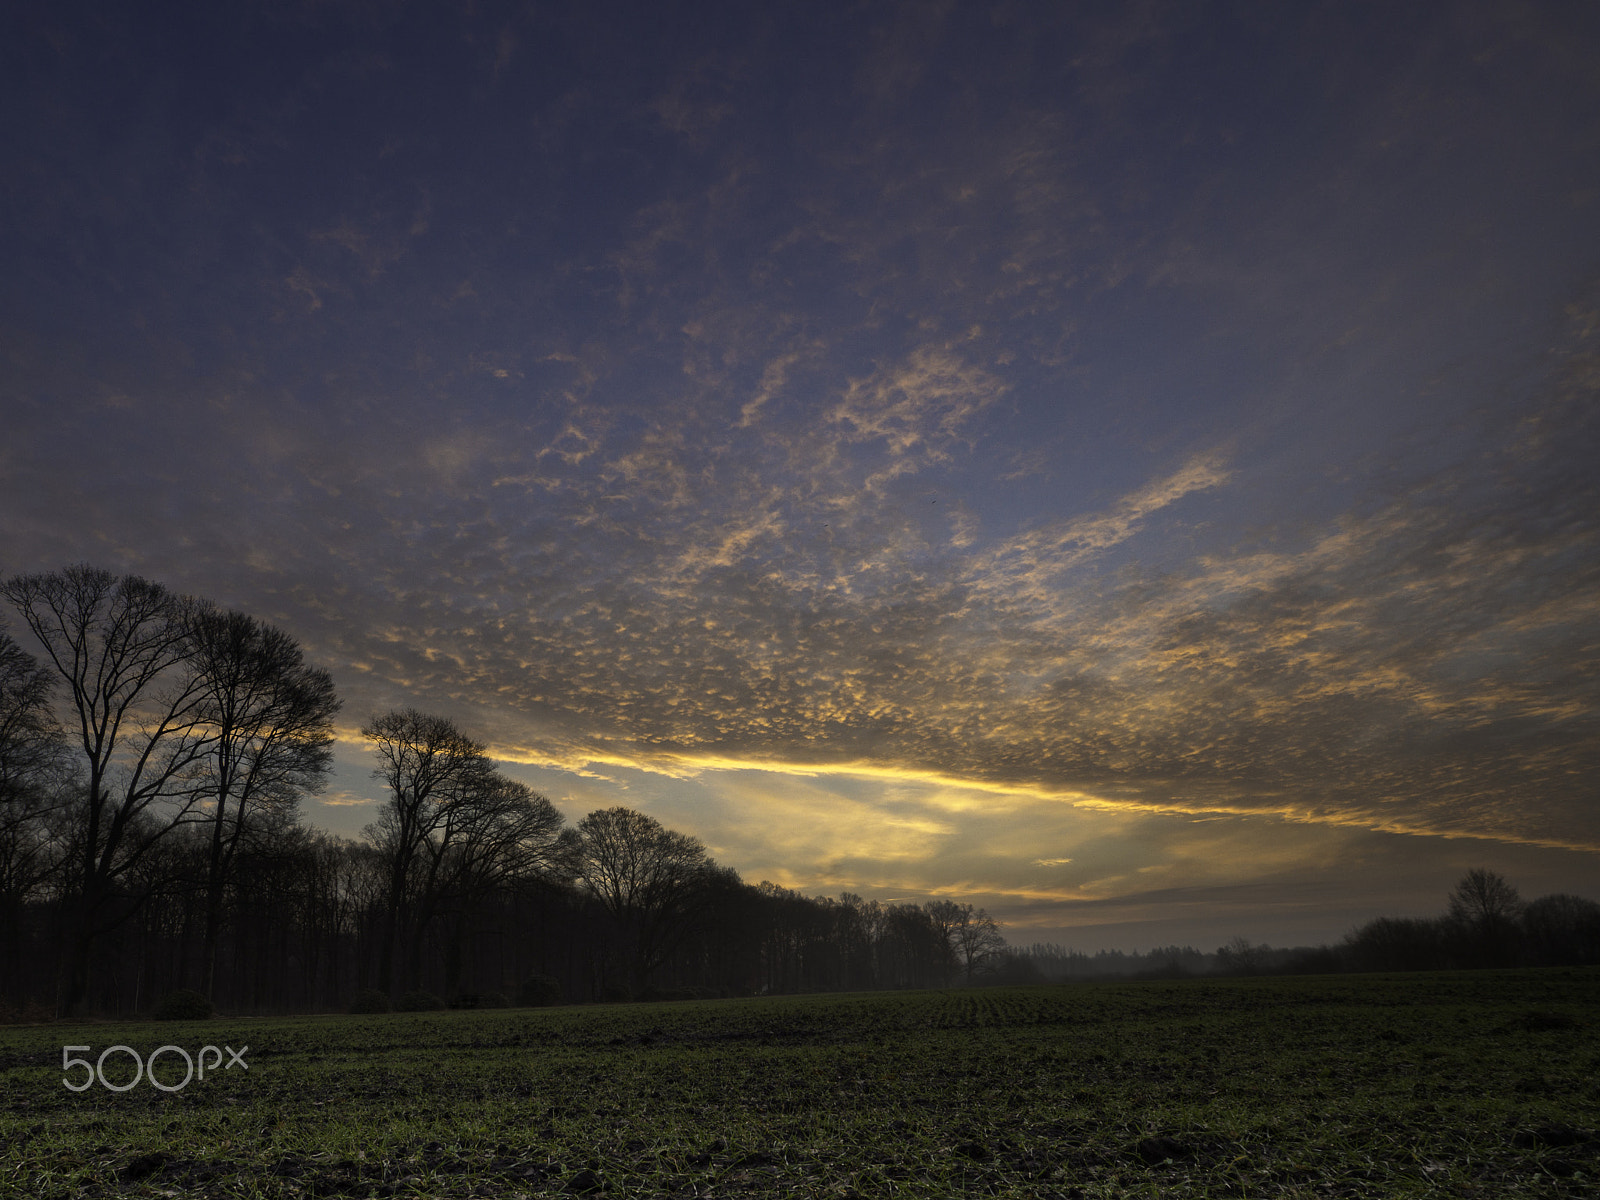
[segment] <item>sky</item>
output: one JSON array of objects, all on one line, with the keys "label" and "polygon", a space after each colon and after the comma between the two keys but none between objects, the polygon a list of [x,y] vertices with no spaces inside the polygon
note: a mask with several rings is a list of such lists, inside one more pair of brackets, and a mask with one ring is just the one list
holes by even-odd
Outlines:
[{"label": "sky", "polygon": [[449,716],[570,818],[622,803],[697,837],[748,881],[900,902],[947,897],[985,907],[1015,944],[1050,940],[1080,949],[1332,941],[1375,915],[1434,915],[1465,868],[1497,869],[1525,894],[1600,894],[1600,8],[1588,3],[797,3],[21,3],[0,19],[0,574],[92,563],[246,611],[292,632],[343,696],[336,774],[305,818],[353,837],[382,801],[360,725],[400,705]]}]

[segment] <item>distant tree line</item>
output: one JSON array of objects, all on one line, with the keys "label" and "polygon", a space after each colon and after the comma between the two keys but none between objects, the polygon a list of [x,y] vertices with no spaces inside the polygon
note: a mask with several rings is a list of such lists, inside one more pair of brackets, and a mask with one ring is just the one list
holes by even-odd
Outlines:
[{"label": "distant tree line", "polygon": [[1467,871],[1448,898],[1446,911],[1435,918],[1377,918],[1358,927],[1337,944],[1278,948],[1237,937],[1209,954],[1188,946],[1171,946],[1143,952],[1102,951],[1092,955],[1047,943],[1007,948],[991,962],[991,979],[1009,982],[1063,982],[1108,979],[1180,978],[1213,975],[1232,976],[1600,965],[1600,903],[1560,892],[1523,904],[1517,891],[1503,876],[1482,867]]},{"label": "distant tree line", "polygon": [[339,702],[330,680],[282,630],[137,578],[80,566],[0,581],[0,588],[40,647],[32,655],[0,623],[0,1012],[16,1017],[143,1013],[180,988],[233,1012],[320,1011],[442,1001],[468,1005],[1070,981],[1103,978],[1600,963],[1600,905],[1575,896],[1548,896],[1527,904],[1493,871],[1469,871],[1436,920],[1385,918],[1365,924],[1337,946],[1277,950],[1239,938],[1209,954],[1187,947],[1088,955],[1051,944],[1012,948],[984,910],[948,899],[889,905],[855,896],[811,897],[764,882],[753,886],[713,860],[702,843],[627,807],[596,811],[571,824],[545,797],[498,771],[486,748],[443,717],[405,709],[375,716],[363,727],[385,795],[374,823],[350,840],[302,824],[300,802],[325,786]]},{"label": "distant tree line", "polygon": [[1503,877],[1489,869],[1475,868],[1465,874],[1449,897],[1446,911],[1434,918],[1378,918],[1353,931],[1338,948],[1342,960],[1353,970],[1394,971],[1532,966],[1600,965],[1600,903],[1573,894],[1555,893],[1524,903],[1517,890]]}]

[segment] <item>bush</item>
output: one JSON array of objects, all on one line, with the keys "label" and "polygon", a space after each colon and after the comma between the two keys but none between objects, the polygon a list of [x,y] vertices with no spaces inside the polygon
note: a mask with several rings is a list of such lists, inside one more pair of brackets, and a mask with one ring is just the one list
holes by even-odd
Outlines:
[{"label": "bush", "polygon": [[517,1000],[520,1005],[534,1007],[553,1006],[563,1002],[563,990],[559,981],[548,975],[536,974],[525,981],[519,989]]},{"label": "bush", "polygon": [[683,986],[681,987],[659,988],[648,989],[641,998],[650,1002],[666,1002],[693,1001],[720,998],[720,994],[716,989],[700,986]]},{"label": "bush", "polygon": [[348,1012],[354,1015],[365,1015],[389,1012],[393,1009],[388,995],[380,990],[369,988],[358,992],[350,1004]]},{"label": "bush", "polygon": [[506,1008],[510,1006],[509,998],[502,992],[491,991],[482,993],[459,993],[449,1006],[453,1009],[471,1010],[480,1009]]},{"label": "bush", "polygon": [[396,1004],[396,1011],[407,1012],[437,1011],[447,1008],[444,1000],[430,992],[419,990],[406,993]]},{"label": "bush", "polygon": [[0,1003],[0,1024],[32,1024],[50,1022],[53,1018],[53,1011],[42,1004],[30,1000],[20,1006],[8,1003]]},{"label": "bush", "polygon": [[163,1021],[204,1020],[213,1016],[214,1007],[210,999],[198,992],[188,989],[177,989],[167,994],[153,1013],[154,1019]]}]

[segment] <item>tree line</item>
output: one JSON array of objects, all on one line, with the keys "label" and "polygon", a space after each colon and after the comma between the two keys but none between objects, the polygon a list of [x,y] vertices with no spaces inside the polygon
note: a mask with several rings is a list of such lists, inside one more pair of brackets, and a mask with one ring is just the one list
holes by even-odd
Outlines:
[{"label": "tree line", "polygon": [[1336,945],[1277,949],[1238,938],[1209,954],[1187,946],[1089,955],[1051,944],[1011,947],[985,911],[948,899],[888,905],[848,893],[833,899],[743,881],[694,839],[626,807],[594,811],[572,825],[543,795],[500,772],[485,747],[444,717],[400,708],[363,725],[384,795],[376,820],[352,840],[304,825],[300,803],[326,785],[339,702],[330,679],[283,630],[141,579],[79,566],[0,580],[0,589],[39,645],[33,655],[0,622],[0,1010],[15,1016],[144,1013],[174,989],[194,990],[228,1012],[333,1011],[374,995],[383,1004],[429,995],[459,1004],[776,993],[1147,977],[1600,963],[1600,904],[1561,894],[1524,904],[1508,881],[1486,868],[1467,872],[1439,918],[1371,920]]},{"label": "tree line", "polygon": [[326,785],[339,701],[327,672],[307,662],[295,639],[268,624],[140,579],[85,566],[6,578],[0,588],[40,648],[29,654],[0,623],[0,1005],[19,1015],[144,1012],[172,989],[193,989],[228,1011],[338,1010],[363,993],[395,999],[429,992],[463,1004],[514,994],[543,1001],[918,986],[976,980],[1005,949],[997,924],[980,909],[950,900],[884,905],[847,894],[836,900],[806,897],[765,882],[753,887],[713,860],[701,842],[626,807],[592,812],[571,826],[547,798],[499,771],[484,746],[443,717],[405,708],[373,717],[364,727],[385,793],[377,819],[353,840],[304,825],[300,802]]},{"label": "tree line", "polygon": [[1190,946],[1168,946],[1145,952],[1102,951],[1091,955],[1048,942],[1006,949],[990,964],[993,978],[1013,983],[1267,975],[1600,965],[1600,904],[1580,896],[1556,892],[1524,904],[1517,889],[1504,877],[1488,868],[1471,868],[1448,895],[1445,911],[1433,918],[1382,917],[1363,923],[1334,945],[1275,947],[1236,937],[1209,954]]},{"label": "tree line", "polygon": [[1600,904],[1584,897],[1558,892],[1524,903],[1518,890],[1503,876],[1483,867],[1467,871],[1449,896],[1445,911],[1433,918],[1378,918],[1354,930],[1337,948],[1348,970],[1395,971],[1539,966],[1573,966],[1600,965]]}]

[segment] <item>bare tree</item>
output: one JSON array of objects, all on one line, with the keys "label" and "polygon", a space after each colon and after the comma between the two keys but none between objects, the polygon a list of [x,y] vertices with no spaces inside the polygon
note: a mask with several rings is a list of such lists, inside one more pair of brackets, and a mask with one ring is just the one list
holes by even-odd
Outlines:
[{"label": "bare tree", "polygon": [[23,650],[0,622],[0,805],[22,798],[24,794],[37,789],[41,781],[53,773],[61,758],[62,730],[51,711],[52,672]]},{"label": "bare tree", "polygon": [[1482,868],[1473,868],[1464,875],[1450,896],[1448,922],[1458,940],[1467,966],[1495,966],[1510,965],[1517,955],[1516,919],[1523,906],[1516,888],[1496,872]]},{"label": "bare tree", "polygon": [[1449,912],[1452,919],[1472,927],[1482,927],[1501,924],[1515,919],[1523,906],[1518,892],[1504,877],[1493,871],[1481,868],[1475,868],[1468,871],[1458,883],[1449,899]]},{"label": "bare tree", "polygon": [[588,814],[567,838],[573,873],[614,919],[629,948],[635,993],[645,991],[651,974],[661,964],[700,913],[718,875],[730,874],[715,865],[698,839],[665,828],[652,817],[621,806]]},{"label": "bare tree", "polygon": [[953,949],[964,974],[965,982],[970,986],[978,972],[988,970],[1003,953],[1007,944],[996,922],[981,908],[975,910],[969,905],[963,905],[962,917],[953,931]]},{"label": "bare tree", "polygon": [[[20,989],[22,910],[59,866],[61,842],[52,835],[51,820],[68,795],[71,781],[65,742],[50,707],[51,673],[17,645],[0,623],[0,968],[0,973]],[[19,990],[12,997],[20,1004],[23,998]]]},{"label": "bare tree", "polygon": [[374,741],[379,764],[372,774],[387,786],[391,795],[379,818],[366,833],[383,855],[388,869],[387,926],[379,950],[379,989],[393,992],[396,943],[410,933],[408,975],[414,986],[420,969],[416,953],[424,923],[416,902],[419,885],[426,885],[428,864],[437,862],[441,844],[447,845],[460,827],[468,799],[488,786],[494,769],[485,746],[462,733],[448,718],[429,715],[407,707],[376,717],[362,729],[362,735]]},{"label": "bare tree", "polygon": [[915,904],[889,904],[884,910],[884,921],[879,947],[879,960],[882,973],[879,985],[894,987],[921,987],[938,986],[948,982],[951,965],[951,951],[948,938],[923,907]]},{"label": "bare tree", "polygon": [[559,845],[564,818],[548,799],[521,782],[494,773],[464,794],[464,800],[451,815],[451,837],[438,842],[436,857],[440,865],[441,891],[455,896],[476,895],[535,873],[552,870],[566,862]]},{"label": "bare tree", "polygon": [[997,924],[983,909],[949,900],[941,899],[928,902],[923,910],[948,949],[947,960],[952,968],[960,970],[966,984],[971,985],[977,973],[984,968],[1007,946]]},{"label": "bare tree", "polygon": [[927,919],[936,931],[945,951],[943,966],[946,974],[953,977],[959,967],[955,943],[957,929],[965,919],[969,919],[972,909],[971,905],[964,906],[954,901],[946,899],[937,899],[920,906]]},{"label": "bare tree", "polygon": [[840,894],[836,925],[836,938],[840,946],[843,970],[843,988],[852,990],[870,987],[874,979],[874,946],[882,920],[880,904],[876,901],[865,901],[857,894],[847,892]]},{"label": "bare tree", "polygon": [[474,909],[493,891],[550,871],[565,861],[559,844],[564,817],[546,798],[520,782],[493,772],[463,792],[433,836],[423,842],[423,865],[417,891],[418,909],[414,923],[414,957],[420,958],[420,937],[430,919],[447,913],[455,925],[445,944],[446,992],[456,992],[471,936],[471,919]]},{"label": "bare tree", "polygon": [[16,606],[66,688],[83,769],[82,829],[69,881],[76,908],[60,993],[61,1011],[77,1014],[87,1002],[95,941],[129,915],[112,903],[117,885],[158,840],[187,819],[202,795],[195,785],[196,764],[209,746],[210,731],[202,715],[203,692],[190,661],[189,615],[194,603],[152,582],[79,565],[54,573],[13,576],[0,585],[0,592]]},{"label": "bare tree", "polygon": [[205,760],[205,784],[213,805],[206,876],[206,911],[201,963],[201,989],[209,996],[213,991],[223,894],[241,837],[257,814],[293,815],[303,794],[321,790],[331,768],[332,720],[340,706],[329,673],[306,664],[302,650],[291,635],[244,614],[198,605],[192,615],[193,665],[200,678],[204,716],[214,733]]}]

